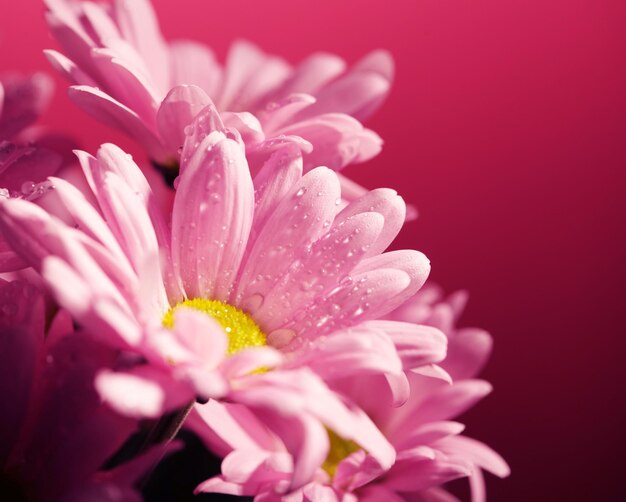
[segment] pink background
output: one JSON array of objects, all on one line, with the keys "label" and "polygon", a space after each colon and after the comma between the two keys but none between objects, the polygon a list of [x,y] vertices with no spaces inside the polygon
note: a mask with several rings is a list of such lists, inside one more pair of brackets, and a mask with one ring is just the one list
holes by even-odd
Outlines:
[{"label": "pink background", "polygon": [[[466,287],[472,295],[464,323],[489,328],[496,340],[494,356],[484,375],[495,384],[495,392],[467,416],[468,434],[485,440],[508,458],[514,473],[506,482],[488,478],[491,500],[626,500],[626,488],[621,478],[626,442],[624,396],[626,342],[623,311],[626,249],[624,243],[626,132],[626,3],[622,0],[520,0],[252,1],[160,0],[155,2],[166,36],[196,38],[211,44],[222,57],[231,40],[244,36],[294,62],[319,49],[335,52],[351,61],[377,46],[389,49],[397,60],[397,80],[388,102],[369,123],[387,141],[383,154],[367,165],[352,167],[348,172],[367,186],[391,186],[419,207],[421,218],[404,229],[396,247],[417,247],[431,257],[434,279],[450,290]],[[47,67],[40,50],[53,46],[42,21],[42,6],[37,0],[3,1],[0,13],[0,69],[32,70]],[[64,83],[57,79],[60,91],[44,123],[74,134],[92,152],[100,142],[113,140],[128,148],[131,143],[73,109],[63,92]]]}]

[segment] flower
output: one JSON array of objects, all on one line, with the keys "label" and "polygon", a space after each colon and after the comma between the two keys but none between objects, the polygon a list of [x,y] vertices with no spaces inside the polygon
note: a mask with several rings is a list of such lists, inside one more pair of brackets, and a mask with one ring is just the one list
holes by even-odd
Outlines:
[{"label": "flower", "polygon": [[[292,487],[305,485],[329,451],[324,427],[363,446],[383,468],[393,463],[394,451],[364,414],[323,382],[377,373],[394,382],[404,380],[403,366],[390,333],[367,324],[397,308],[420,288],[429,271],[429,262],[420,252],[408,250],[383,253],[404,222],[404,203],[392,190],[375,190],[341,209],[338,175],[326,168],[315,168],[302,176],[302,159],[298,149],[282,149],[270,157],[256,177],[256,193],[246,161],[245,149],[238,132],[223,128],[212,106],[198,115],[188,133],[181,158],[181,169],[170,222],[163,217],[139,168],[122,151],[112,145],[102,146],[96,159],[82,152],[78,154],[98,206],[94,207],[71,184],[55,178],[56,193],[74,224],[67,224],[26,201],[10,200],[0,203],[0,224],[19,254],[40,272],[57,300],[83,326],[112,345],[137,354],[143,363],[125,372],[102,372],[97,379],[98,390],[117,411],[134,416],[160,416],[163,412],[181,407],[198,396],[240,403],[251,409],[284,442],[295,459]],[[445,336],[429,339],[432,348],[423,363],[439,361],[445,353]]]},{"label": "flower", "polygon": [[33,201],[45,191],[45,186],[38,183],[44,181],[47,177],[56,173],[62,164],[62,158],[45,144],[42,145],[32,142],[33,134],[27,130],[38,118],[49,102],[52,92],[52,80],[42,73],[36,73],[27,77],[7,73],[0,78],[0,197],[23,197]]},{"label": "flower", "polygon": [[43,73],[36,73],[26,77],[10,73],[5,73],[0,78],[0,138],[5,140],[15,138],[28,127],[36,121],[48,105],[53,91],[53,85],[51,79]]},{"label": "flower", "polygon": [[102,404],[93,387],[93,378],[98,371],[111,365],[116,357],[115,351],[99,345],[83,333],[74,333],[69,315],[62,311],[57,313],[48,329],[44,329],[45,319],[42,295],[32,285],[20,280],[9,282],[0,279],[0,398],[3,404],[3,412],[0,417],[0,492],[5,500],[60,500],[69,501],[100,500],[105,501],[140,500],[132,486],[163,450],[159,448],[135,460],[106,471],[100,470],[136,429],[136,421],[117,414]]},{"label": "flower", "polygon": [[[381,104],[388,92],[393,75],[393,63],[388,53],[375,50],[346,71],[346,63],[335,55],[315,53],[294,68],[278,57],[267,55],[251,44],[240,40],[231,47],[224,68],[219,64],[209,48],[199,43],[188,41],[166,42],[161,34],[155,14],[148,0],[116,0],[110,5],[72,0],[46,0],[48,25],[65,54],[50,50],[45,52],[53,66],[73,83],[69,91],[70,98],[79,106],[99,120],[122,130],[142,143],[152,159],[166,171],[178,165],[178,151],[184,138],[183,130],[196,114],[213,100],[221,111],[228,126],[238,128],[245,136],[253,171],[274,150],[287,142],[294,142],[304,150],[304,170],[323,164],[336,170],[350,163],[365,161],[380,152],[382,141],[373,131],[363,128],[359,121],[366,118]],[[261,156],[261,161],[253,161],[253,156]]]},{"label": "flower", "polygon": [[[0,75],[0,198],[22,198],[33,201],[43,196],[50,188],[47,177],[55,174],[65,165],[65,160],[59,149],[69,144],[66,139],[47,134],[43,135],[33,130],[32,125],[47,106],[52,94],[53,86],[51,79],[43,73],[37,73],[27,76],[10,73]],[[5,241],[4,236],[0,236],[0,271],[4,272],[16,270],[25,266],[24,262],[15,255]]]},{"label": "flower", "polygon": [[[458,500],[440,486],[456,478],[469,477],[473,502],[483,502],[486,498],[481,469],[485,469],[501,477],[509,475],[509,467],[499,455],[481,442],[461,435],[464,425],[451,420],[471,407],[492,390],[488,382],[474,378],[487,359],[491,346],[491,338],[485,331],[474,329],[456,329],[455,325],[466,299],[465,293],[458,293],[443,301],[439,289],[429,285],[389,317],[439,326],[449,336],[449,357],[439,364],[457,378],[453,383],[442,378],[441,370],[430,375],[407,371],[410,388],[408,401],[400,407],[396,406],[389,386],[377,375],[347,382],[345,391],[368,415],[385,435],[397,452],[396,462],[387,471],[369,462],[367,453],[359,444],[331,436],[331,455],[318,468],[312,482],[293,493],[287,490],[292,472],[290,459],[283,445],[250,416],[242,413],[233,405],[214,402],[198,407],[191,424],[209,447],[223,455],[222,474],[200,484],[196,491],[256,496],[254,500],[292,502],[326,500],[330,502],[351,501],[450,501]],[[209,431],[199,425],[204,421],[219,425]]]}]

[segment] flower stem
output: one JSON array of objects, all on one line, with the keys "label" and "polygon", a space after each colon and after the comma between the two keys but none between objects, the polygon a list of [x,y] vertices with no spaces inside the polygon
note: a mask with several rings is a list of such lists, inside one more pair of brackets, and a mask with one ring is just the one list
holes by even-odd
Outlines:
[{"label": "flower stem", "polygon": [[147,436],[141,449],[142,453],[152,446],[159,444],[167,444],[176,436],[193,407],[196,401],[192,401],[178,411],[165,415],[158,420]]}]

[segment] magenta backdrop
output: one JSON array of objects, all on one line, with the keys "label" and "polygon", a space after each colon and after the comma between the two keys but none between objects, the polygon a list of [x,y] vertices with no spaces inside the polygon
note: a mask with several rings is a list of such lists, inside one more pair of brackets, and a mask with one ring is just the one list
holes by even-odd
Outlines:
[{"label": "magenta backdrop", "polygon": [[[489,329],[495,336],[495,354],[484,375],[495,384],[495,392],[467,416],[468,434],[485,440],[508,458],[514,473],[507,481],[488,480],[492,501],[626,500],[626,488],[619,478],[626,444],[624,396],[626,342],[623,311],[626,249],[624,243],[626,140],[625,0],[472,0],[358,1],[250,1],[160,0],[155,2],[166,36],[198,38],[214,46],[221,57],[234,37],[246,37],[294,62],[320,48],[353,60],[377,46],[389,49],[397,60],[397,80],[388,102],[369,124],[387,141],[383,153],[367,165],[352,167],[348,172],[367,186],[391,186],[419,207],[421,218],[404,229],[396,247],[414,247],[426,252],[433,264],[432,277],[448,289],[467,287],[472,295],[465,322]],[[3,1],[0,13],[0,69],[47,69],[40,50],[53,45],[42,22],[42,6],[38,0]],[[58,79],[59,93],[44,123],[74,134],[92,152],[100,142],[115,141],[137,153],[129,142],[75,110],[63,93],[64,83]]]}]

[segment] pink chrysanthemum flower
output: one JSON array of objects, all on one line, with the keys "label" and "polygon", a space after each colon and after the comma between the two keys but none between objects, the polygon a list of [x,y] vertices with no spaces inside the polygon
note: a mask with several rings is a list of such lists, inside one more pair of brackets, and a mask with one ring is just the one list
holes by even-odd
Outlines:
[{"label": "pink chrysanthemum flower", "polygon": [[[462,477],[469,477],[473,502],[486,501],[482,468],[502,478],[509,474],[508,465],[498,454],[482,443],[461,435],[464,424],[451,420],[471,407],[491,390],[490,383],[474,378],[486,361],[490,352],[491,338],[485,331],[476,329],[456,329],[455,324],[466,300],[465,293],[458,293],[445,302],[436,288],[428,287],[392,314],[392,318],[435,325],[449,336],[449,357],[440,364],[455,378],[454,383],[413,372],[407,373],[410,384],[410,397],[404,405],[397,407],[388,385],[377,376],[365,376],[357,381],[344,382],[351,397],[369,415],[395,448],[398,456],[394,465],[387,471],[366,461],[367,453],[356,443],[334,436],[331,442],[331,454],[319,465],[313,482],[294,492],[290,492],[291,461],[283,446],[251,416],[240,412],[236,406],[212,402],[198,408],[191,423],[210,448],[225,457],[221,475],[210,479],[198,486],[197,491],[255,496],[255,501],[308,502],[323,500],[330,502],[366,501],[375,502],[382,500],[397,501],[451,502],[459,500],[441,487],[444,483]],[[198,426],[203,420],[215,425],[209,429]]]},{"label": "pink chrysanthemum flower", "polygon": [[192,41],[166,42],[161,34],[155,14],[148,0],[116,0],[110,4],[69,0],[46,0],[48,11],[46,16],[52,33],[65,52],[45,51],[53,66],[75,84],[69,90],[70,99],[99,120],[124,131],[144,145],[153,161],[164,167],[178,165],[177,151],[182,144],[184,126],[209,103],[209,95],[222,113],[226,124],[247,133],[246,143],[252,162],[254,155],[263,157],[287,141],[293,141],[303,149],[305,170],[322,164],[336,170],[350,163],[365,161],[380,152],[382,141],[373,131],[363,128],[359,121],[367,117],[377,108],[387,95],[393,75],[393,62],[385,51],[372,52],[348,70],[344,61],[333,55],[322,53],[314,54],[294,68],[278,57],[266,55],[248,42],[235,42],[222,68],[208,47]]},{"label": "pink chrysanthemum flower", "polygon": [[25,281],[0,281],[0,397],[4,409],[0,415],[0,493],[4,501],[53,501],[82,502],[88,500],[107,502],[141,500],[132,485],[153,463],[162,452],[156,451],[106,472],[101,470],[103,466],[136,429],[136,421],[118,415],[102,404],[93,386],[93,379],[98,371],[110,366],[116,358],[116,352],[99,345],[86,335],[73,332],[71,319],[62,312],[56,315],[49,328],[45,330],[44,304],[40,293]]},{"label": "pink chrysanthemum flower", "polygon": [[[279,436],[295,459],[292,486],[305,485],[328,453],[329,441],[324,427],[363,446],[383,469],[393,463],[393,449],[361,411],[348,405],[323,382],[378,373],[393,388],[402,387],[406,379],[392,332],[367,324],[395,309],[418,290],[429,272],[428,260],[419,252],[406,250],[383,253],[404,222],[404,202],[391,190],[375,190],[341,209],[338,175],[327,168],[316,168],[302,176],[302,160],[298,149],[285,148],[272,155],[255,178],[256,193],[247,165],[243,145],[237,133],[224,128],[212,107],[200,114],[187,134],[171,221],[165,219],[156,206],[144,176],[128,156],[112,145],[102,147],[97,158],[78,153],[97,204],[94,208],[71,184],[55,179],[56,191],[68,214],[65,223],[26,201],[10,200],[0,204],[0,224],[19,254],[40,272],[59,303],[71,313],[78,323],[107,341],[139,355],[143,363],[126,372],[104,372],[97,381],[101,393],[117,410],[136,416],[156,416],[196,399],[213,397],[241,403],[263,418],[266,426]],[[416,351],[424,344],[424,365],[441,360],[445,352],[445,336],[435,333],[417,335],[415,343],[403,348]],[[407,332],[406,324],[397,323],[399,333]]]}]

